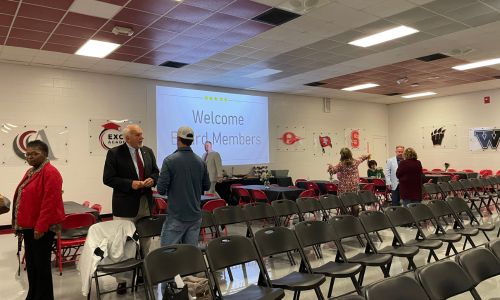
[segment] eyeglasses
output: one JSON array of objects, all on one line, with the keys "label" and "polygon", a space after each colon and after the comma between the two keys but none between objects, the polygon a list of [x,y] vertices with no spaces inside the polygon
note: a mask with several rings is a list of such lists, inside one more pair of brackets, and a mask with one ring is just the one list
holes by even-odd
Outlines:
[{"label": "eyeglasses", "polygon": [[25,157],[32,157],[37,156],[41,154],[41,152],[27,152],[26,154],[25,152]]}]

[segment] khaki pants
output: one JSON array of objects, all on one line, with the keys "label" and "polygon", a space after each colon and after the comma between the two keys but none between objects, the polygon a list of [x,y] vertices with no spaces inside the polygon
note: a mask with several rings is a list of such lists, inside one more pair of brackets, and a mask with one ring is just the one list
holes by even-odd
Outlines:
[{"label": "khaki pants", "polygon": [[[130,218],[122,217],[118,217],[114,216],[113,219],[118,220],[128,220],[134,222],[134,223],[141,218],[146,216],[150,216],[150,212],[147,198],[144,194],[140,199],[140,203],[138,212],[136,217]],[[151,242],[151,238],[140,239],[140,244],[142,248],[144,255],[147,255],[149,252]],[[124,282],[128,280],[131,280],[132,274],[131,272],[120,273],[115,275],[116,279],[118,283]]]}]

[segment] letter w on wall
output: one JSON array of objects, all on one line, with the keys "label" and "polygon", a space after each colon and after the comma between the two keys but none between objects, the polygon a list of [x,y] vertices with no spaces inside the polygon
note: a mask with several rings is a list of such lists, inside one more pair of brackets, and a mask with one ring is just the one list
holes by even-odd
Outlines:
[{"label": "letter w on wall", "polygon": [[500,138],[500,129],[495,129],[497,130],[474,130],[474,135],[477,139],[482,149],[486,149],[490,148],[493,149],[497,149],[498,147],[499,142]]}]

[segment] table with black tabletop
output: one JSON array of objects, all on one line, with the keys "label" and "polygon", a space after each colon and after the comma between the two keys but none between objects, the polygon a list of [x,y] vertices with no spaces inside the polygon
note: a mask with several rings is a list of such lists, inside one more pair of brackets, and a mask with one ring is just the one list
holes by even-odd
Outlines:
[{"label": "table with black tabletop", "polygon": [[[211,200],[220,199],[220,197],[215,195],[201,195],[200,200],[200,206],[203,207],[203,206],[207,201]],[[167,201],[168,203],[168,196],[164,195],[156,195],[153,197],[161,198]]]},{"label": "table with black tabletop", "polygon": [[272,186],[266,187],[263,185],[246,185],[239,187],[249,190],[259,190],[263,191],[266,195],[269,201],[272,201],[282,199],[295,200],[299,197],[300,193],[304,191],[304,189],[296,187],[290,187]]},{"label": "table with black tabletop", "polygon": [[447,182],[451,180],[451,176],[450,175],[434,174],[424,174],[424,181],[427,182],[432,179],[432,183],[445,182]]},{"label": "table with black tabletop", "polygon": [[[231,190],[230,188],[232,184],[251,185],[258,185],[262,184],[259,178],[236,178],[226,179],[216,184],[215,189],[218,195],[225,200],[228,204],[233,205],[238,205],[238,199],[233,199],[231,196]],[[288,177],[278,178],[274,177],[270,179],[270,183],[285,187],[293,185],[292,178]]]},{"label": "table with black tabletop", "polygon": [[85,213],[89,213],[93,214],[96,218],[97,221],[99,218],[99,213],[98,211],[94,209],[73,201],[65,201],[63,202],[65,213],[65,215],[74,214]]}]

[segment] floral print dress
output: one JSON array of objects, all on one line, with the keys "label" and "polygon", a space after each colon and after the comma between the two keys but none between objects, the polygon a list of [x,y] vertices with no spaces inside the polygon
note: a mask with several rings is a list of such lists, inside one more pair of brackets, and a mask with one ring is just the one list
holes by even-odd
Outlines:
[{"label": "floral print dress", "polygon": [[358,192],[359,176],[358,166],[370,156],[364,155],[353,161],[352,165],[346,166],[341,162],[336,165],[330,170],[333,174],[337,174],[338,182],[339,180],[338,189],[338,194],[342,194],[348,192]]}]

